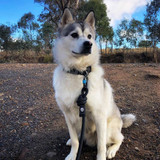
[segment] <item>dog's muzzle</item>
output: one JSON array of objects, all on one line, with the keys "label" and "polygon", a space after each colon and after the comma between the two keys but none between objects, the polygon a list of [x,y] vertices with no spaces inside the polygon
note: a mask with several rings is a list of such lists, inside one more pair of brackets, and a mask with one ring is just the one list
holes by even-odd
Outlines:
[{"label": "dog's muzzle", "polygon": [[79,55],[86,55],[91,54],[92,43],[89,41],[85,41],[82,46],[82,48],[81,52],[77,53],[79,52],[72,51],[72,53]]}]

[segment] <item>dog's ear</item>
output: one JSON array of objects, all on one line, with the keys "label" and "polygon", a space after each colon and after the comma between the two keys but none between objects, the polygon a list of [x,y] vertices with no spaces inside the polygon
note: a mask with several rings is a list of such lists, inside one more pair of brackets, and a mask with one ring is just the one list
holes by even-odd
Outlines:
[{"label": "dog's ear", "polygon": [[73,17],[69,9],[67,8],[66,8],[63,13],[62,18],[61,18],[59,26],[62,27],[69,23],[70,23],[74,22]]},{"label": "dog's ear", "polygon": [[90,11],[87,15],[85,19],[86,24],[87,22],[95,31],[95,16],[94,11]]}]

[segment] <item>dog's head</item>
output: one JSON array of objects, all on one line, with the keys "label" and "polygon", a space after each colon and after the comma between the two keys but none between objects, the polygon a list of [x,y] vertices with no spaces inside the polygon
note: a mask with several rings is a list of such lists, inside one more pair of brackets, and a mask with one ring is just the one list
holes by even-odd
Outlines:
[{"label": "dog's head", "polygon": [[88,65],[91,65],[97,61],[98,61],[99,57],[98,50],[97,46],[95,42],[95,20],[94,13],[93,11],[89,12],[84,21],[82,22],[75,22],[69,9],[65,9],[59,25],[58,34],[58,38],[54,48],[54,55],[57,62],[62,64],[64,68],[70,68],[74,67],[79,68],[84,68]]}]

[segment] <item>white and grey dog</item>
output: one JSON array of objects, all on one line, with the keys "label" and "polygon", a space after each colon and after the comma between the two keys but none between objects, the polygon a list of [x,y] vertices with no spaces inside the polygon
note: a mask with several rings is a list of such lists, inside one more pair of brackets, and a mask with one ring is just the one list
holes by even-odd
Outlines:
[{"label": "white and grey dog", "polygon": [[106,160],[106,156],[110,159],[114,157],[120,146],[124,138],[121,132],[122,127],[126,128],[130,126],[135,120],[135,116],[132,114],[121,115],[119,110],[114,101],[111,85],[103,78],[104,71],[103,70],[99,63],[99,50],[96,44],[95,39],[95,19],[93,11],[89,12],[85,19],[83,23],[74,22],[71,12],[66,8],[61,19],[58,31],[59,35],[53,50],[54,57],[58,65],[54,72],[53,79],[53,84],[55,91],[55,96],[59,107],[63,113],[69,130],[70,138],[67,143],[67,145],[71,145],[71,149],[70,153],[65,160],[75,160],[78,151],[79,141],[78,141],[81,128],[81,119],[79,116],[79,109],[76,103],[76,101],[81,92],[83,76],[81,75],[75,75],[67,72],[71,70],[75,69],[82,72],[89,66],[91,66],[91,71],[88,76],[88,86],[89,92],[87,96],[86,113],[85,142],[90,146],[97,145],[97,160]]}]

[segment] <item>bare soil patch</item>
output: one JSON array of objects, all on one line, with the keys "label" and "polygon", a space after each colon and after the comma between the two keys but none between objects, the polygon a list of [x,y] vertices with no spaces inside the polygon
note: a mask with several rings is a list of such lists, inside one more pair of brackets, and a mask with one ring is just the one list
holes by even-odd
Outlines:
[{"label": "bare soil patch", "polygon": [[[53,71],[56,65],[52,64],[0,64],[0,160],[64,160],[70,150],[65,144],[69,137],[68,132],[63,115],[58,108],[54,98],[54,92],[52,88],[52,77]],[[105,72],[105,77],[111,84],[114,89],[115,99],[122,113],[134,113],[137,117],[137,121],[133,126],[122,131],[125,137],[124,141],[114,160],[160,160],[160,77],[160,65],[152,64],[107,64],[103,65]],[[92,148],[84,145],[81,157],[81,160],[96,160],[96,147]]]}]

